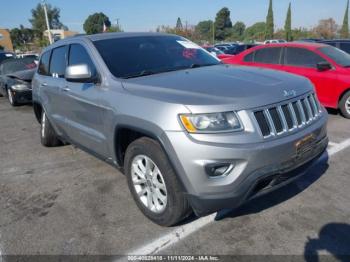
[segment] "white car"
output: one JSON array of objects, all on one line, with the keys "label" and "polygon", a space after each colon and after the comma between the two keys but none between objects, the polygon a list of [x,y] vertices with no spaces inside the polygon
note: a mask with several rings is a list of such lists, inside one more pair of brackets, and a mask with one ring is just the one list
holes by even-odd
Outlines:
[{"label": "white car", "polygon": [[269,44],[282,43],[287,43],[287,41],[282,39],[274,39],[272,40],[267,40],[263,43],[265,44]]}]

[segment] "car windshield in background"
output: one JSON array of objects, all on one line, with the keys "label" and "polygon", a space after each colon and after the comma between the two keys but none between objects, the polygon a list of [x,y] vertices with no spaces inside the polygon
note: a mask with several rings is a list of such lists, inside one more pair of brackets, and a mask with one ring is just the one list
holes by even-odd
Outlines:
[{"label": "car windshield in background", "polygon": [[36,64],[27,59],[11,59],[4,61],[0,66],[0,74],[6,75],[4,74],[10,74],[18,71],[22,71],[35,68],[36,66]]},{"label": "car windshield in background", "polygon": [[119,78],[129,78],[138,77],[165,72],[173,71],[198,67],[215,65],[220,64],[220,61],[209,54],[205,50],[193,43],[181,37],[175,36],[141,36],[137,37],[118,38],[94,41],[94,44],[111,72],[115,76]]},{"label": "car windshield in background", "polygon": [[320,51],[327,56],[333,60],[339,65],[343,66],[344,67],[350,67],[350,55],[343,51],[337,48],[330,46],[325,47],[319,48]]}]

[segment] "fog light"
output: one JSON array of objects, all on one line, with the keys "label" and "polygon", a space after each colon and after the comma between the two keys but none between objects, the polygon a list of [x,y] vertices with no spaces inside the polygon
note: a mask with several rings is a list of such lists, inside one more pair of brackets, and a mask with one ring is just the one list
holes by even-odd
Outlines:
[{"label": "fog light", "polygon": [[233,164],[229,163],[216,163],[212,164],[208,164],[205,169],[206,169],[207,174],[211,177],[215,178],[216,177],[226,176],[227,175],[233,170],[234,166]]}]

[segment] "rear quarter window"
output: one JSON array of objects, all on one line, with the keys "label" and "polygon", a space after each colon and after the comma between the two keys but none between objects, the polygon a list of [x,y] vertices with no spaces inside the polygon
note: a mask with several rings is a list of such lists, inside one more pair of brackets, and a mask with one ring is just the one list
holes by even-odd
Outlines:
[{"label": "rear quarter window", "polygon": [[50,56],[51,52],[50,51],[46,51],[41,57],[38,68],[38,73],[41,75],[49,75],[49,68]]},{"label": "rear quarter window", "polygon": [[253,52],[248,54],[244,57],[243,61],[246,62],[253,62],[254,60],[254,56],[255,52]]}]

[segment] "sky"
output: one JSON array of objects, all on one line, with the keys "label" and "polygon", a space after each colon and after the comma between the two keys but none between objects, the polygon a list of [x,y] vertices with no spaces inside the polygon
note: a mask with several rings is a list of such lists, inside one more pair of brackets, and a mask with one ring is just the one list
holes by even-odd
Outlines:
[{"label": "sky", "polygon": [[[177,18],[179,16],[184,24],[194,25],[203,20],[214,19],[217,12],[223,7],[228,7],[231,12],[231,19],[234,24],[237,21],[243,21],[248,27],[256,22],[265,21],[268,7],[268,0],[46,0],[52,5],[61,9],[61,22],[70,28],[70,30],[83,33],[83,24],[86,18],[91,14],[95,12],[103,12],[108,16],[113,24],[117,23],[117,18],[124,31],[146,31],[155,30],[158,25],[166,25],[175,26]],[[292,26],[310,28],[316,25],[320,19],[333,17],[340,26],[343,20],[347,0],[274,0],[274,7],[275,28],[283,28],[289,2],[292,2]],[[0,0],[4,3],[0,5],[0,28],[12,28],[17,27],[21,24],[30,28],[30,24],[28,20],[31,16],[31,10],[41,1],[37,0],[14,0],[10,1]]]}]

